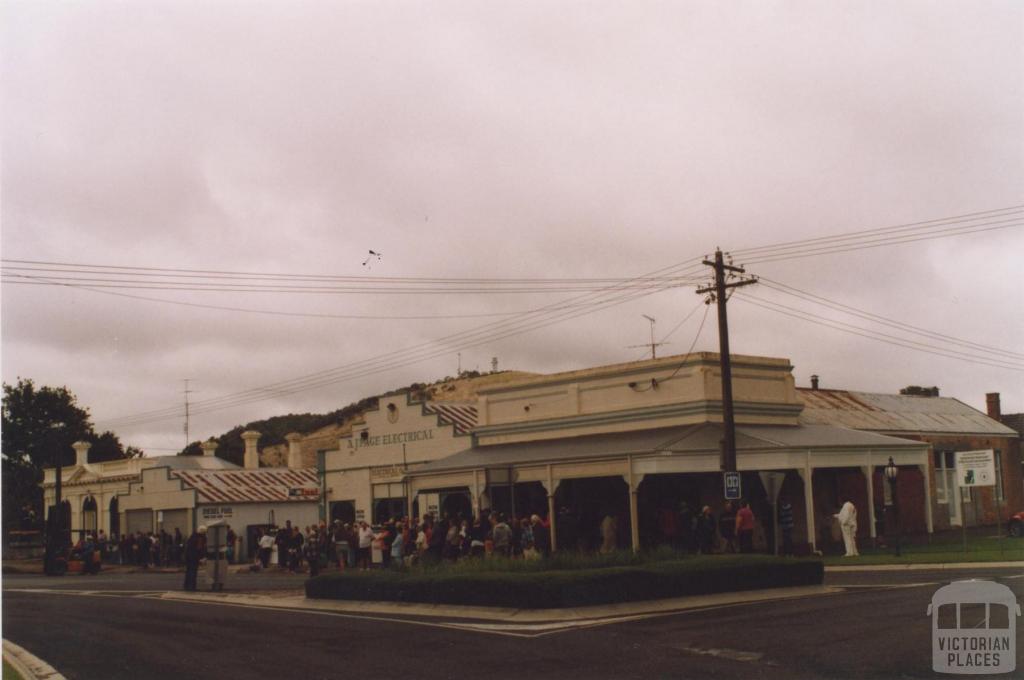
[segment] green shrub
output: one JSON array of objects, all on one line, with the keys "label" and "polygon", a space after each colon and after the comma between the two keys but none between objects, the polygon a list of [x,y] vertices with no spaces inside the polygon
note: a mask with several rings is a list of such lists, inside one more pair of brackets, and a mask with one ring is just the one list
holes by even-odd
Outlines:
[{"label": "green shrub", "polygon": [[[719,556],[669,560],[659,560],[632,555],[633,563],[572,568],[570,556],[561,562],[556,558],[539,562],[490,560],[469,560],[455,564],[421,569],[353,571],[321,575],[306,582],[306,593],[309,598],[435,603],[539,609],[613,603],[766,588],[821,584],[824,573],[822,561],[783,559],[766,556]],[[609,561],[626,560],[626,556],[603,556]],[[577,555],[576,560],[594,564],[594,560]]]}]

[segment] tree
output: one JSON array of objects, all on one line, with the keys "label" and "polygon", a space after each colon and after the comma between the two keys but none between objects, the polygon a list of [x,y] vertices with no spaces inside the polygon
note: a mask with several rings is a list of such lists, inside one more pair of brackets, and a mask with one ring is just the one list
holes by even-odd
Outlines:
[{"label": "tree", "polygon": [[79,439],[93,444],[88,460],[95,462],[138,456],[143,452],[133,447],[124,448],[116,435],[110,431],[96,435],[87,409],[78,406],[76,396],[65,387],[36,387],[31,379],[19,379],[16,385],[3,384],[2,427],[2,487],[4,520],[8,526],[22,517],[23,509],[31,508],[39,518],[43,517],[41,481],[43,468],[54,466],[59,454],[62,465],[74,465],[75,455],[71,445]]}]

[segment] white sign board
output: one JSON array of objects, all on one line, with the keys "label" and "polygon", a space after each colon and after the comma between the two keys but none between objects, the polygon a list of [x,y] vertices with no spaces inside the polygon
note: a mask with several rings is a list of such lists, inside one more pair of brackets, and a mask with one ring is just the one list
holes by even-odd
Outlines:
[{"label": "white sign board", "polygon": [[958,485],[962,487],[987,486],[994,486],[996,482],[994,450],[980,450],[978,451],[965,451],[956,453],[956,470]]},{"label": "white sign board", "polygon": [[728,471],[723,473],[724,493],[725,500],[737,500],[741,498],[742,494],[741,477],[739,472],[730,472]]}]

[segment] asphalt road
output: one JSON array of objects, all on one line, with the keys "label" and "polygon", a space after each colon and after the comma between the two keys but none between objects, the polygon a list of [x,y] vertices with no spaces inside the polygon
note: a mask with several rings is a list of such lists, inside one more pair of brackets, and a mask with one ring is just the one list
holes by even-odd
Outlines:
[{"label": "asphalt road", "polygon": [[[159,600],[151,596],[173,575],[151,574],[125,575],[106,584],[102,577],[53,579],[28,576],[4,577],[3,635],[49,662],[69,678],[279,678],[399,677],[426,678],[564,678],[870,678],[931,677],[931,632],[925,607],[938,586],[955,578],[986,577],[1006,583],[1024,600],[1024,579],[1012,571],[974,569],[961,572],[885,572],[829,574],[828,584],[849,588],[840,593],[783,601],[741,605],[615,622],[595,627],[563,629],[524,636],[452,628],[442,619],[370,618]],[[259,590],[293,588],[302,583],[300,577],[265,575],[247,582],[248,574],[231,585]],[[1018,669],[1024,669],[1024,645],[1018,633]],[[42,588],[46,592],[18,592],[24,588]]]}]

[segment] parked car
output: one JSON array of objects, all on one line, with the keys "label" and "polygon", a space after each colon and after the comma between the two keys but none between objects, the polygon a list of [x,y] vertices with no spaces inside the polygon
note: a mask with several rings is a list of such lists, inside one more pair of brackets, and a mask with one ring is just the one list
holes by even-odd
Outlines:
[{"label": "parked car", "polygon": [[1009,521],[1008,529],[1010,536],[1019,538],[1024,537],[1024,511],[1022,511],[1012,515]]}]

